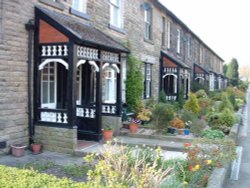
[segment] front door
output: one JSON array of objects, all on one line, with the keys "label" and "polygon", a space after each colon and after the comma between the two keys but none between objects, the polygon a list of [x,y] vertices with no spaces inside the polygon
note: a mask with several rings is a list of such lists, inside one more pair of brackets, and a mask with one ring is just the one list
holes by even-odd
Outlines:
[{"label": "front door", "polygon": [[77,67],[77,75],[76,79],[77,83],[76,88],[76,117],[77,115],[76,123],[78,127],[78,139],[91,140],[98,140],[100,139],[100,135],[98,127],[98,119],[96,114],[96,110],[97,104],[96,105],[97,81],[97,73],[94,66],[91,65],[87,62]]}]

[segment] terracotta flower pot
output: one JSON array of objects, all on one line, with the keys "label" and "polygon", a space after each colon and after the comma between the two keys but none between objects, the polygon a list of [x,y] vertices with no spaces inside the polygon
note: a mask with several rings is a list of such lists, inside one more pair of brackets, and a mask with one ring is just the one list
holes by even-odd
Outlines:
[{"label": "terracotta flower pot", "polygon": [[108,141],[112,140],[113,134],[113,130],[102,130],[104,140],[107,141]]},{"label": "terracotta flower pot", "polygon": [[26,146],[21,144],[14,144],[16,145],[11,145],[11,151],[12,155],[16,157],[20,157],[24,156],[25,152],[25,150]]},{"label": "terracotta flower pot", "polygon": [[139,125],[135,123],[131,123],[129,126],[130,132],[134,134],[135,133],[137,133]]},{"label": "terracotta flower pot", "polygon": [[41,152],[42,144],[36,143],[32,143],[34,144],[31,144],[33,154],[39,154]]}]

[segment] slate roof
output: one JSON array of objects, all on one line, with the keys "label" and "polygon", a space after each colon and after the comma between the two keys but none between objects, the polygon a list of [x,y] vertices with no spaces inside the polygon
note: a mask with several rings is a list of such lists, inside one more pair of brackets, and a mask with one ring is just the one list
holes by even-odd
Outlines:
[{"label": "slate roof", "polygon": [[161,54],[162,52],[163,56],[165,56],[181,67],[186,69],[190,69],[190,67],[186,64],[185,63],[180,61],[181,60],[177,60],[175,57],[168,55],[170,54],[166,54],[168,53],[166,52],[162,50],[161,49]]},{"label": "slate roof", "polygon": [[193,64],[203,70],[206,74],[209,74],[209,70],[208,72],[206,69],[199,65],[195,63]]},{"label": "slate roof", "polygon": [[81,42],[100,47],[103,49],[107,48],[110,49],[117,51],[124,52],[128,53],[130,51],[118,42],[113,39],[109,36],[105,34],[91,25],[87,25],[79,21],[79,20],[67,15],[50,10],[47,9],[43,7],[37,6],[36,9],[39,13],[47,15],[48,17],[59,24],[81,41]]}]

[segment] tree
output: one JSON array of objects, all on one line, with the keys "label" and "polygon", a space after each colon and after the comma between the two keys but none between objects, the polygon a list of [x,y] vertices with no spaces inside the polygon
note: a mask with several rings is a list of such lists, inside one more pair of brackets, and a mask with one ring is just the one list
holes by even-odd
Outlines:
[{"label": "tree", "polygon": [[236,58],[233,58],[229,64],[227,69],[226,76],[231,80],[231,84],[234,86],[238,85],[239,79],[239,73],[238,69],[239,69],[238,63]]},{"label": "tree", "polygon": [[143,63],[131,55],[129,55],[128,58],[128,63],[129,69],[127,73],[127,80],[125,81],[126,87],[126,101],[129,109],[135,111],[136,111],[137,106],[139,106],[141,102],[141,99],[143,91],[143,77],[141,69],[142,64]]},{"label": "tree", "polygon": [[228,67],[227,63],[226,65],[225,63],[223,66],[223,71],[224,75],[226,75]]}]

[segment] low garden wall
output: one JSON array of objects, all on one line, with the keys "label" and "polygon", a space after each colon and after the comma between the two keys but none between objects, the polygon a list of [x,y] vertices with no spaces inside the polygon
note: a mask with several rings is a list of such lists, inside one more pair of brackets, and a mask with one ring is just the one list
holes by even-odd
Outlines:
[{"label": "low garden wall", "polygon": [[63,153],[74,154],[74,152],[77,146],[77,128],[71,128],[73,129],[65,128],[50,127],[44,126],[40,126],[36,125],[35,127],[35,131],[36,139],[41,141],[44,150],[50,151]]}]

